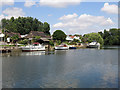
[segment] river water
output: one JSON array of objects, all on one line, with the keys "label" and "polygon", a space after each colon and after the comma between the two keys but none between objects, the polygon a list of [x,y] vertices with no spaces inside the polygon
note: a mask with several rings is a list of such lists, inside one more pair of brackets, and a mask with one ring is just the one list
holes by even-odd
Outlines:
[{"label": "river water", "polygon": [[43,52],[45,51],[39,52],[27,52],[11,54],[6,54],[1,57],[2,59],[2,84],[3,88],[117,88],[118,86],[118,47],[109,47],[111,48],[101,49],[85,49],[67,50],[63,50],[51,52]]}]

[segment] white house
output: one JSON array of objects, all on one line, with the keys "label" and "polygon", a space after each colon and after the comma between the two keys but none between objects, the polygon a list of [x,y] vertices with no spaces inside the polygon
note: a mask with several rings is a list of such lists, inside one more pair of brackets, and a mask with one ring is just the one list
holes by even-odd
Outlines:
[{"label": "white house", "polygon": [[67,35],[66,40],[71,41],[73,41],[73,38],[71,36]]},{"label": "white house", "polygon": [[28,34],[24,34],[26,35],[21,35],[21,38],[25,38]]},{"label": "white house", "polygon": [[79,36],[71,36],[67,35],[66,40],[71,41],[73,41],[75,39],[79,40],[81,43],[81,38],[80,40]]},{"label": "white house", "polygon": [[3,41],[3,39],[5,35],[2,33],[0,33],[0,41]]}]

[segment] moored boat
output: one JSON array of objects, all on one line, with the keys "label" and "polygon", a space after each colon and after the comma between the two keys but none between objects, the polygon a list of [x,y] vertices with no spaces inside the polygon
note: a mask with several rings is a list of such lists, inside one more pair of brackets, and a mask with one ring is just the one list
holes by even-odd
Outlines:
[{"label": "moored boat", "polygon": [[62,44],[57,46],[56,45],[55,50],[68,50],[69,48],[66,44]]},{"label": "moored boat", "polygon": [[22,47],[22,51],[30,52],[31,51],[45,51],[45,46],[44,45],[37,42],[35,43],[31,44],[33,45],[28,45],[24,47]]},{"label": "moored boat", "polygon": [[100,48],[100,43],[99,43],[95,41],[90,43],[89,43],[87,47],[90,48]]},{"label": "moored boat", "polygon": [[76,49],[75,45],[69,45],[69,49]]}]

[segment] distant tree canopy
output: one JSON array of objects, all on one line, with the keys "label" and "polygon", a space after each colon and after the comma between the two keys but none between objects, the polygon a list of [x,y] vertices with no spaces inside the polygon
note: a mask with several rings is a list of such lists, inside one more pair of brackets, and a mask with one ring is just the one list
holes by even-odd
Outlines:
[{"label": "distant tree canopy", "polygon": [[64,41],[66,38],[66,34],[61,30],[56,30],[53,34],[53,39],[55,40],[59,40]]},{"label": "distant tree canopy", "polygon": [[90,42],[89,43],[94,41],[99,42],[102,46],[104,42],[103,39],[99,33],[88,33],[90,34],[85,34],[83,37],[85,41],[86,39],[86,42]]},{"label": "distant tree canopy", "polygon": [[120,45],[120,29],[116,29],[115,28],[111,29],[109,31],[105,30],[104,30],[103,34],[102,32],[98,32],[102,37],[104,40],[104,45]]},{"label": "distant tree canopy", "polygon": [[22,35],[27,34],[31,31],[41,31],[47,34],[48,35],[50,35],[50,31],[49,33],[50,29],[50,25],[46,22],[42,23],[43,22],[37,21],[39,20],[35,18],[35,19],[31,17],[19,17],[15,19],[13,18],[15,17],[11,17],[11,19],[5,19],[5,18],[1,20],[2,24],[3,31],[4,29],[8,32],[12,32],[19,33]]}]

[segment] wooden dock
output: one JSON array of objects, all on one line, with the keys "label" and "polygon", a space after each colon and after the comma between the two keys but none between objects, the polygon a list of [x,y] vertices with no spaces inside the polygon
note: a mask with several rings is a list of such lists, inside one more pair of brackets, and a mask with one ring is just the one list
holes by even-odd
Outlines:
[{"label": "wooden dock", "polygon": [[0,47],[0,53],[9,53],[16,47]]}]

